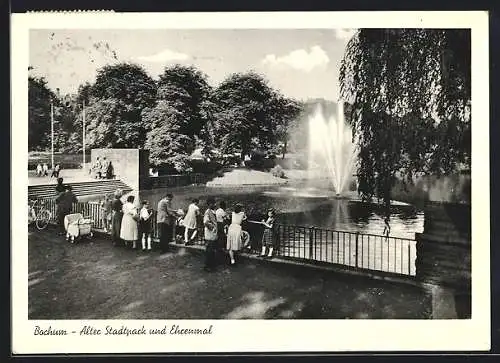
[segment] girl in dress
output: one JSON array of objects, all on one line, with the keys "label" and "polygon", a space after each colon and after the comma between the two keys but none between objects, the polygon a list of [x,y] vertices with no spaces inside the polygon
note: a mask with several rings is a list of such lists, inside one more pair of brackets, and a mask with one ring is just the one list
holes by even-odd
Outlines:
[{"label": "girl in dress", "polygon": [[[188,210],[184,219],[184,226],[185,230],[184,237],[184,241],[186,245],[190,244],[195,238],[197,234],[197,222],[199,214],[199,199],[193,199],[191,204],[189,205]],[[190,235],[191,232],[191,237]]]},{"label": "girl in dress", "polygon": [[120,233],[120,238],[124,241],[126,246],[132,243],[132,248],[135,249],[137,248],[138,233],[138,226],[137,222],[139,218],[137,209],[134,203],[134,196],[130,195],[127,199],[126,202],[123,206],[123,215]]},{"label": "girl in dress", "polygon": [[272,257],[274,248],[274,239],[275,235],[274,231],[275,221],[275,211],[271,209],[268,212],[268,218],[261,222],[264,226],[264,231],[262,241],[262,250],[260,256],[262,257],[266,256],[266,248],[268,248],[268,252],[267,257]]},{"label": "girl in dress", "polygon": [[235,207],[231,217],[231,223],[228,229],[227,234],[227,243],[226,247],[228,251],[230,257],[231,265],[235,265],[235,258],[234,253],[242,248],[242,229],[241,225],[244,220],[246,220],[246,216],[241,205],[237,204]]}]

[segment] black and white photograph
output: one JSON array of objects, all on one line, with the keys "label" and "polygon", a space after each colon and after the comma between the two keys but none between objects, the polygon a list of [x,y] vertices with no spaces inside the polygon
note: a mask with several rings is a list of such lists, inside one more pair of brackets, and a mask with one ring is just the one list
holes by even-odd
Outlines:
[{"label": "black and white photograph", "polygon": [[[107,14],[109,22],[83,14],[23,14],[12,21],[19,31],[19,58],[14,58],[13,111],[25,125],[13,131],[13,156],[17,174],[13,177],[19,229],[13,236],[13,292],[18,291],[18,336],[29,335],[33,349],[69,349],[83,343],[82,352],[188,351],[189,338],[199,352],[231,349],[229,339],[242,351],[336,350],[353,349],[339,344],[360,335],[359,343],[384,334],[398,338],[405,330],[418,336],[415,349],[462,349],[477,327],[480,348],[488,348],[489,327],[489,239],[488,114],[487,83],[480,70],[487,66],[487,15],[482,14],[430,16],[426,27],[425,13],[380,16],[333,13],[319,14],[204,14],[202,22],[187,22],[189,14],[168,14],[163,26],[156,13],[149,24],[147,14]],[[406,346],[397,339],[365,342],[370,350],[398,350]],[[338,342],[290,343],[321,333],[317,330],[331,329]],[[458,336],[453,342],[439,343],[447,328]],[[28,22],[30,15],[41,21]]]}]

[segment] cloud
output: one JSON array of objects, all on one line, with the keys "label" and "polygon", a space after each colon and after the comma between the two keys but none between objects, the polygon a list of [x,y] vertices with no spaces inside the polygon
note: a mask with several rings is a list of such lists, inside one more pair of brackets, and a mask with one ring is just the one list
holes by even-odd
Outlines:
[{"label": "cloud", "polygon": [[319,46],[316,45],[311,47],[309,51],[302,49],[295,50],[286,55],[279,57],[274,54],[270,54],[266,55],[262,62],[264,64],[273,66],[280,65],[285,65],[298,70],[309,72],[314,68],[328,64],[330,60],[326,52]]},{"label": "cloud", "polygon": [[342,40],[348,40],[355,34],[356,30],[355,29],[351,29],[342,28],[338,29],[335,29],[335,35],[337,39]]},{"label": "cloud", "polygon": [[148,56],[142,56],[138,57],[139,60],[147,62],[151,62],[155,63],[158,62],[179,61],[186,60],[190,58],[189,55],[182,53],[176,52],[169,49],[165,49],[155,54]]}]

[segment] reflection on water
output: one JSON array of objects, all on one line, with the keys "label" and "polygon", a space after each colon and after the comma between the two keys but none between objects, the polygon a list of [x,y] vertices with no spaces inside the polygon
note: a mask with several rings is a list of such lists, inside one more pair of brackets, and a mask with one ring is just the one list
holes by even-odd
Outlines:
[{"label": "reflection on water", "polygon": [[[179,188],[171,188],[167,191],[174,194],[173,207],[186,209],[192,198],[199,198],[203,210],[205,206],[205,201],[208,196],[215,197],[217,201],[222,200],[226,201],[229,210],[237,202],[242,203],[250,219],[262,219],[269,208],[276,208],[280,214],[279,219],[281,224],[291,224],[303,226],[313,226],[328,229],[357,232],[381,235],[384,229],[383,212],[382,207],[374,203],[365,203],[359,200],[355,194],[351,195],[347,198],[335,198],[333,192],[311,188],[275,187],[215,188],[198,186]],[[395,203],[391,208],[391,236],[405,238],[414,238],[414,234],[423,230],[424,213],[415,207],[402,203]],[[166,188],[140,192],[141,199],[147,199],[154,207],[166,192]]]}]

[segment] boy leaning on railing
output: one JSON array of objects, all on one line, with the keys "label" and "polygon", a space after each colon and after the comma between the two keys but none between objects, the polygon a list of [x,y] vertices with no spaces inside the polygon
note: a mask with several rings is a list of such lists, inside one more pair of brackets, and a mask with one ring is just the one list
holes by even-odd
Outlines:
[{"label": "boy leaning on railing", "polygon": [[142,207],[139,213],[139,238],[142,243],[142,250],[144,251],[148,250],[148,251],[152,249],[152,234],[153,228],[152,224],[153,216],[153,211],[150,207],[148,200],[142,202]]},{"label": "boy leaning on railing", "polygon": [[106,233],[111,230],[112,207],[112,198],[110,195],[106,195],[105,199],[100,202],[100,215],[103,228]]}]

